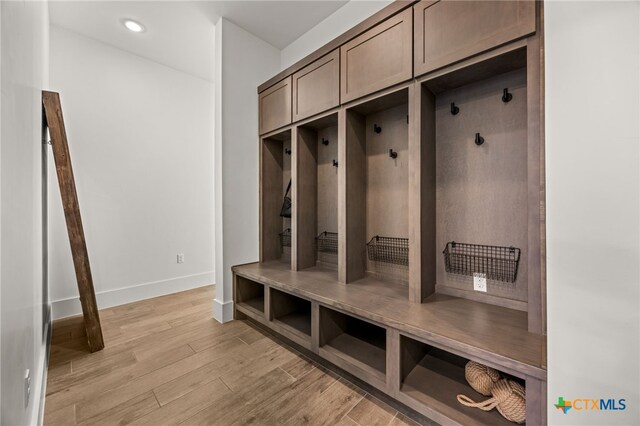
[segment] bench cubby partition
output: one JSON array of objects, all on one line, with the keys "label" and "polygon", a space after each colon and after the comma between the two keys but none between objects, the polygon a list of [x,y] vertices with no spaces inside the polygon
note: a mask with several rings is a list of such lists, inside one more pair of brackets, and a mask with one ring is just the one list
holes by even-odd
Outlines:
[{"label": "bench cubby partition", "polygon": [[[469,359],[486,364],[526,384],[527,424],[546,424],[546,324],[545,231],[543,2],[520,0],[505,2],[454,2],[425,0],[393,3],[260,86],[260,231],[260,262],[234,267],[236,318],[256,322],[293,342],[327,365],[347,373],[413,411],[444,424],[508,424],[496,411],[487,413],[460,405],[455,398],[458,393],[475,395],[464,379],[464,365]],[[289,178],[292,182],[292,218],[283,220],[279,213]],[[486,291],[475,290],[473,275],[486,274]]]}]

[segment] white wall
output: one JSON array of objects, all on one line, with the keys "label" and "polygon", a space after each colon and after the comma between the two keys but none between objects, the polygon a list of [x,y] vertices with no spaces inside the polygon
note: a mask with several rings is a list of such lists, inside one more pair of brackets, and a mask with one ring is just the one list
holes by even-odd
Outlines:
[{"label": "white wall", "polygon": [[282,50],[281,55],[281,67],[283,70],[348,30],[354,26],[393,2],[393,0],[352,0],[336,11]]},{"label": "white wall", "polygon": [[[102,308],[214,283],[213,152],[213,83],[57,27],[51,27],[51,89],[60,92],[98,305]],[[81,313],[76,281],[55,171],[51,160],[49,202],[50,224],[50,284],[54,318]],[[176,257],[179,252],[185,254],[185,262],[178,265]]]},{"label": "white wall", "polygon": [[[1,355],[1,414],[0,423],[4,425],[38,424],[42,384],[45,379],[45,336],[43,328],[42,192],[41,91],[47,86],[48,6],[45,2],[16,1],[12,2],[0,2],[1,78],[0,120],[0,219],[1,241],[0,245]],[[24,379],[27,368],[31,373],[31,396],[27,406],[24,394]]]},{"label": "white wall", "polygon": [[[548,279],[548,424],[628,425],[640,423],[640,225],[640,2],[557,2],[545,2],[547,219]],[[579,398],[626,398],[627,411],[570,411],[565,415],[552,405],[561,395],[567,400]]]},{"label": "white wall", "polygon": [[232,320],[232,282],[231,269],[233,265],[258,261],[258,105],[257,86],[279,71],[281,51],[225,19],[221,18],[216,24],[216,83],[215,157],[216,183],[215,191],[216,271],[216,298],[214,304],[214,317],[221,322]]}]

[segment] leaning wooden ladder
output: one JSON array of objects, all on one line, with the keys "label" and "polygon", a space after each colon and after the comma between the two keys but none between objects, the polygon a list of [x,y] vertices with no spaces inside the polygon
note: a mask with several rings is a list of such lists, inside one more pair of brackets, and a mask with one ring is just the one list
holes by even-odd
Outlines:
[{"label": "leaning wooden ladder", "polygon": [[59,94],[55,92],[43,91],[42,95],[45,123],[49,130],[56,169],[74,265],[89,347],[91,352],[99,351],[104,348],[104,343],[91,272],[87,248],[80,212],[71,160],[63,117]]}]

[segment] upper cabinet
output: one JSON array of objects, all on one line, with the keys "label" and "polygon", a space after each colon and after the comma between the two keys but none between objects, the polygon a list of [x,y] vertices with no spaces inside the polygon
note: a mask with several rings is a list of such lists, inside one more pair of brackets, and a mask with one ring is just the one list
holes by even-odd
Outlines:
[{"label": "upper cabinet", "polygon": [[423,74],[535,32],[535,2],[530,0],[510,1],[490,1],[424,0],[414,6],[415,32],[415,76]]},{"label": "upper cabinet", "polygon": [[345,44],[340,48],[341,56],[341,101],[344,103],[407,80],[411,79],[413,75],[412,64],[412,41],[413,11],[411,7],[392,17]]},{"label": "upper cabinet", "polygon": [[339,95],[339,49],[337,49],[328,54],[294,74],[292,78],[293,90],[293,121],[297,121],[338,106],[340,102]]},{"label": "upper cabinet", "polygon": [[263,134],[287,125],[292,122],[292,110],[291,106],[292,100],[291,92],[292,80],[290,76],[270,87],[259,94],[259,133]]}]

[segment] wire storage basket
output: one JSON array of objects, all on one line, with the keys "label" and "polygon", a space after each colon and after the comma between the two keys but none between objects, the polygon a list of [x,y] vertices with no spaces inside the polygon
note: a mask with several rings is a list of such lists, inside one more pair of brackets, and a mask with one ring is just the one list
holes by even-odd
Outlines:
[{"label": "wire storage basket", "polygon": [[291,247],[291,230],[292,229],[288,228],[284,230],[282,231],[284,232],[279,233],[280,243],[281,247]]},{"label": "wire storage basket", "polygon": [[325,231],[316,236],[316,242],[317,252],[325,253],[338,254],[338,233]]},{"label": "wire storage basket", "polygon": [[380,236],[376,235],[366,244],[367,248],[368,260],[375,262],[382,262],[399,265],[408,266],[409,260],[409,242],[408,238],[388,237]]},{"label": "wire storage basket", "polygon": [[521,251],[519,248],[461,243],[453,241],[447,243],[443,252],[446,272],[451,273],[465,275],[472,275],[475,273],[485,273],[487,279],[512,283],[516,281]]}]

